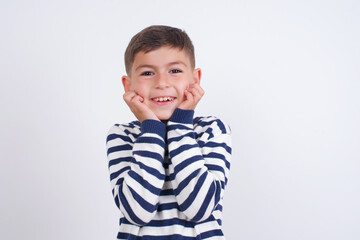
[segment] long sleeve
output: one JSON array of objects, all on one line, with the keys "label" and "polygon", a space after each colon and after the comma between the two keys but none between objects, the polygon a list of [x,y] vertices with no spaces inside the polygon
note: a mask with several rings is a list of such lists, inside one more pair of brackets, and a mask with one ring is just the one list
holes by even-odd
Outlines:
[{"label": "long sleeve", "polygon": [[[197,123],[193,123],[193,111],[187,110],[176,109],[168,123],[168,133],[167,131],[170,162],[169,167],[171,183],[181,212],[185,214],[187,218],[194,222],[200,222],[208,219],[216,208],[223,196],[228,177],[230,167],[231,147],[231,143],[230,128],[220,120],[214,117],[204,118]],[[197,127],[202,130],[199,133],[194,131]]]},{"label": "long sleeve", "polygon": [[140,127],[133,122],[128,125],[115,125],[109,131],[107,138],[107,152],[112,190],[115,202],[126,219],[135,225],[142,226],[152,220],[157,210],[159,202],[159,196],[165,180],[165,171],[163,166],[163,162],[165,149],[165,137],[166,125],[158,121],[152,120],[146,120],[142,122]]}]

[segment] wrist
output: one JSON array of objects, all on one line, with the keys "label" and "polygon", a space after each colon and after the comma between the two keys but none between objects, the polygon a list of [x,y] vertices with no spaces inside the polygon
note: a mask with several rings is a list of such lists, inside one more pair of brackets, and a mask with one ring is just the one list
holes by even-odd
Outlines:
[{"label": "wrist", "polygon": [[163,138],[164,139],[165,139],[166,131],[166,125],[160,121],[159,120],[149,119],[145,119],[145,120],[141,122],[141,134],[148,133],[153,133],[157,134]]},{"label": "wrist", "polygon": [[138,118],[138,119],[141,123],[145,121],[146,120],[151,120],[161,122],[157,117],[145,117],[143,118]]},{"label": "wrist", "polygon": [[193,123],[194,110],[189,110],[178,108],[176,108],[174,112],[170,118],[169,121],[180,123],[191,124]]},{"label": "wrist", "polygon": [[138,114],[137,118],[141,123],[146,120],[153,120],[157,121],[161,122],[160,121],[156,115],[154,113],[150,112],[151,113],[144,113]]}]

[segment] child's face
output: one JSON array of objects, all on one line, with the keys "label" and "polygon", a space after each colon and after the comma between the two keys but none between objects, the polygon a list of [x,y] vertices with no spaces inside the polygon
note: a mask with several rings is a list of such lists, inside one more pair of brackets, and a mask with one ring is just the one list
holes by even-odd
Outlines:
[{"label": "child's face", "polygon": [[200,82],[201,73],[200,69],[193,69],[191,65],[190,60],[186,52],[177,48],[172,48],[165,46],[147,53],[143,52],[140,52],[136,54],[131,70],[131,76],[127,76],[123,78],[123,82],[125,91],[134,91],[144,99],[144,102],[160,120],[168,120],[174,111],[184,99],[184,91],[188,88],[190,84]]}]

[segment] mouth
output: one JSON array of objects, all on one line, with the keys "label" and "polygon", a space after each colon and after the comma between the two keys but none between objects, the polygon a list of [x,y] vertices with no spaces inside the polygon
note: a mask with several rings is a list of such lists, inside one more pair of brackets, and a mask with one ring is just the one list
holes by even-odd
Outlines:
[{"label": "mouth", "polygon": [[158,104],[162,104],[161,105],[170,103],[175,102],[173,101],[177,98],[176,97],[166,96],[163,96],[159,97],[151,98],[152,101]]}]

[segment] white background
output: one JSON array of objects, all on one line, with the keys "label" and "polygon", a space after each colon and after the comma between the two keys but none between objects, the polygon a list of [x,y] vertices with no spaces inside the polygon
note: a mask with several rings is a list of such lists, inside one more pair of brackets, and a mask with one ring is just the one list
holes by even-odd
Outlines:
[{"label": "white background", "polygon": [[224,216],[223,220],[225,234],[229,240],[341,239],[352,240],[360,239],[360,178],[359,173],[360,163],[360,2],[356,0],[254,1],[151,1],[90,0],[52,1],[39,0],[26,1],[1,1],[0,12],[0,107],[1,111],[0,138],[1,155],[0,176],[0,239],[62,239],[115,239],[118,226],[118,211],[112,198],[107,166],[105,140],[107,132],[114,123],[126,122],[134,119],[122,100],[121,77],[124,73],[123,53],[131,37],[143,28],[153,24],[165,24],[185,29],[192,39],[196,49],[197,66],[203,69],[202,85],[206,93],[198,107],[197,115],[216,115],[230,124],[233,132],[233,155],[230,180],[225,196]]}]

